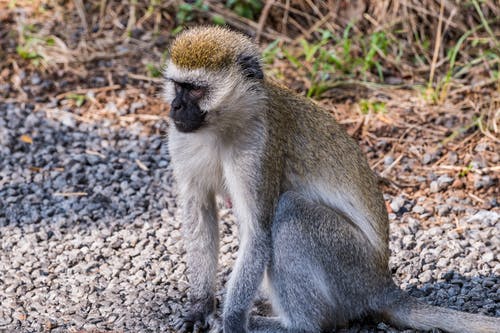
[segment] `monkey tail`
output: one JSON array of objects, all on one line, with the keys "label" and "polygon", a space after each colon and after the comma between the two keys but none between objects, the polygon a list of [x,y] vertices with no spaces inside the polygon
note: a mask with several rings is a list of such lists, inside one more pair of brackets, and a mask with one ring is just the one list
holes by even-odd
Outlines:
[{"label": "monkey tail", "polygon": [[427,331],[437,328],[447,332],[460,333],[500,333],[500,318],[489,317],[481,315],[468,313],[431,305],[424,303],[404,292],[398,288],[391,293],[394,296],[383,311],[383,315],[390,322],[395,325],[403,327],[411,327],[415,329]]}]

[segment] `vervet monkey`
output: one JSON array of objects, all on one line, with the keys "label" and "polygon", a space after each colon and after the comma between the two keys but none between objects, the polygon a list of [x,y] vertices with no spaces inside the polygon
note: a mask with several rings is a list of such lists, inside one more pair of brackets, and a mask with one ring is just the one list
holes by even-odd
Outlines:
[{"label": "vervet monkey", "polygon": [[[366,315],[378,315],[397,325],[425,330],[436,328],[451,332],[500,332],[500,319],[465,313],[428,305],[413,298],[394,285],[388,266],[388,219],[384,201],[375,176],[357,144],[329,114],[313,103],[266,79],[263,73],[258,49],[250,40],[242,35],[221,27],[200,27],[185,31],[174,40],[165,74],[165,98],[171,105],[170,117],[169,146],[174,175],[178,185],[190,285],[189,298],[189,312],[180,328],[181,332],[205,328],[207,318],[214,310],[215,281],[217,266],[219,234],[215,198],[218,194],[229,195],[239,223],[240,248],[228,285],[223,308],[223,328],[225,333],[248,332],[318,332],[331,329]],[[256,292],[265,279],[276,317],[248,317]]]}]

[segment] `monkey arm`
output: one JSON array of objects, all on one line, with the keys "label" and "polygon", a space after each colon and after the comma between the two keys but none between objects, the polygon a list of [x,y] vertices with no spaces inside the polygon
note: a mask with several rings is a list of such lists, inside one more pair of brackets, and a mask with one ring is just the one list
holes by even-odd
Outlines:
[{"label": "monkey arm", "polygon": [[259,286],[263,280],[264,272],[270,261],[272,248],[271,224],[277,199],[279,195],[279,181],[280,177],[276,177],[276,169],[279,170],[281,163],[281,159],[277,158],[278,154],[271,154],[261,151],[259,159],[247,153],[242,153],[230,163],[226,164],[225,171],[225,176],[235,212],[239,223],[239,231],[240,245],[237,260],[234,266],[231,278],[228,284],[223,316],[225,333],[246,332],[248,321],[248,315]]},{"label": "monkey arm", "polygon": [[265,269],[270,259],[271,249],[271,237],[269,232],[260,229],[254,230],[254,234],[242,240],[238,254],[238,258],[234,267],[229,284],[224,306],[224,333],[246,332],[249,311],[263,277]]},{"label": "monkey arm", "polygon": [[[189,301],[191,305],[190,313],[185,316],[183,325],[206,325],[207,316],[213,312],[215,307],[215,299],[214,297],[219,245],[219,235],[215,197],[213,193],[206,193],[202,191],[186,190],[188,186],[179,186],[186,189],[185,192],[181,190],[180,199],[182,215],[182,230],[184,238],[184,244],[186,251],[187,272],[190,284],[189,295]],[[189,331],[189,327],[185,328]]]}]

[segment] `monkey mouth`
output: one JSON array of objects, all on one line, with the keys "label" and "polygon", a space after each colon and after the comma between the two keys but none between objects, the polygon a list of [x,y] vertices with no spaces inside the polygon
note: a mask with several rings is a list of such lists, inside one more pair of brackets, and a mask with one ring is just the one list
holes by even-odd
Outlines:
[{"label": "monkey mouth", "polygon": [[188,133],[193,132],[197,130],[203,125],[204,121],[191,121],[175,120],[174,118],[174,124],[176,129],[181,132],[186,133]]},{"label": "monkey mouth", "polygon": [[175,126],[178,131],[185,133],[193,132],[201,127],[205,123],[206,113],[201,110],[196,106],[193,106],[176,109],[172,109],[169,115]]}]

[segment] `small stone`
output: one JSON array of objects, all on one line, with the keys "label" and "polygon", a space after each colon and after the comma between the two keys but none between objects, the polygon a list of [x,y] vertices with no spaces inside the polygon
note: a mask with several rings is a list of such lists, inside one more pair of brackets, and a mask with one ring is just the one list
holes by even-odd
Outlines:
[{"label": "small stone", "polygon": [[397,197],[393,199],[390,204],[390,207],[394,213],[398,213],[405,203],[405,200],[401,197]]},{"label": "small stone", "polygon": [[23,312],[17,312],[14,316],[17,320],[24,321],[27,319],[27,315]]},{"label": "small stone", "polygon": [[484,254],[483,254],[481,258],[484,262],[488,263],[494,260],[494,256],[493,252],[488,252]]},{"label": "small stone", "polygon": [[429,186],[430,190],[431,193],[435,193],[439,191],[439,186],[437,181],[432,181]]},{"label": "small stone", "polygon": [[489,288],[494,286],[495,284],[495,282],[489,279],[485,279],[482,284],[483,287]]},{"label": "small stone", "polygon": [[451,210],[451,209],[450,205],[445,204],[441,204],[437,206],[437,212],[439,216],[444,216],[448,215]]},{"label": "small stone", "polygon": [[454,179],[445,175],[441,176],[437,179],[437,184],[438,188],[440,191],[445,189],[450,185],[453,183]]},{"label": "small stone", "polygon": [[487,150],[488,150],[489,146],[490,145],[486,142],[481,142],[477,144],[474,149],[477,152],[483,152]]},{"label": "small stone", "polygon": [[450,282],[454,276],[454,271],[453,270],[446,272],[442,277],[442,279],[447,280],[445,281]]},{"label": "small stone", "polygon": [[144,30],[136,27],[137,28],[133,28],[130,32],[130,37],[135,38],[133,39],[138,39],[144,34]]},{"label": "small stone", "polygon": [[487,189],[488,188],[492,186],[495,182],[494,181],[490,176],[486,175],[483,176],[475,174],[473,180],[474,178],[474,188],[477,190],[483,188]]},{"label": "small stone", "polygon": [[415,205],[412,209],[412,212],[419,214],[423,214],[425,211],[424,207],[419,205]]},{"label": "small stone", "polygon": [[455,165],[457,163],[458,159],[458,154],[456,152],[452,151],[451,150],[448,154],[448,159],[447,157],[448,164],[453,165]]},{"label": "small stone", "polygon": [[465,185],[461,178],[455,178],[455,179],[452,184],[451,187],[455,189],[460,189],[464,187],[465,187]]},{"label": "small stone", "polygon": [[422,164],[426,165],[432,162],[433,160],[433,156],[431,154],[427,153],[425,153],[422,159]]},{"label": "small stone", "polygon": [[427,283],[432,281],[433,279],[432,272],[430,271],[426,271],[421,274],[420,273],[419,279],[421,283]]},{"label": "small stone", "polygon": [[394,161],[394,157],[390,155],[388,155],[384,157],[384,165],[387,166],[391,165]]},{"label": "small stone", "polygon": [[444,257],[442,258],[440,258],[436,264],[437,267],[442,268],[447,267],[448,263],[449,263],[449,259]]},{"label": "small stone", "polygon": [[119,239],[117,239],[110,244],[110,247],[115,250],[119,249],[123,243],[123,241],[120,237]]}]

